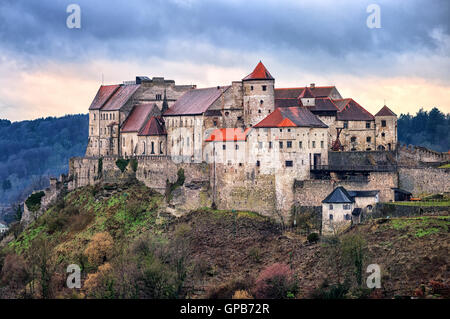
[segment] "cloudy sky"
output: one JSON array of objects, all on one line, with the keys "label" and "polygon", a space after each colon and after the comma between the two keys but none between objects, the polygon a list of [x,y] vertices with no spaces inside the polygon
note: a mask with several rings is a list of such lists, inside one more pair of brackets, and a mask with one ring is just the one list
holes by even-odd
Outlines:
[{"label": "cloudy sky", "polygon": [[[145,0],[109,1],[87,0],[0,0],[0,118],[19,120],[86,112],[104,76],[104,84],[121,83],[126,80],[133,80],[136,75],[159,76],[175,80],[179,84],[196,84],[200,87],[228,84],[249,74],[260,59],[276,79],[276,87],[291,87],[309,85],[336,85],[344,97],[352,97],[371,112],[376,112],[385,102],[397,113],[414,113],[421,107],[427,109],[436,106],[445,112],[450,112],[450,2],[446,0],[345,1],[303,0],[284,1],[238,0],[166,0],[156,1]],[[70,29],[66,27],[67,6],[74,3],[81,7],[81,29]],[[366,22],[368,16],[367,7],[375,2],[380,8],[381,28],[368,28]]]}]

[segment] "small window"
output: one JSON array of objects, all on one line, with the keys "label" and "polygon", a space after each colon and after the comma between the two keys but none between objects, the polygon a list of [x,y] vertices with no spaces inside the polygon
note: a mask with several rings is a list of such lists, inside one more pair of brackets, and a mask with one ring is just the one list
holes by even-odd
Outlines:
[{"label": "small window", "polygon": [[160,94],[156,94],[156,100],[158,100],[158,101],[162,99],[162,95]]},{"label": "small window", "polygon": [[217,126],[217,121],[213,121],[213,125],[216,126]]},{"label": "small window", "polygon": [[329,214],[329,220],[333,220],[333,214]]},{"label": "small window", "polygon": [[370,121],[366,121],[366,128],[371,128],[371,122]]},{"label": "small window", "polygon": [[226,150],[226,145],[224,143],[222,146],[223,151],[224,150]]},{"label": "small window", "polygon": [[287,141],[287,148],[292,148],[292,141]]},{"label": "small window", "polygon": [[291,132],[291,129],[288,128],[287,131],[290,132]]},{"label": "small window", "polygon": [[384,132],[380,135],[383,137],[385,137],[385,133]]},{"label": "small window", "polygon": [[321,147],[323,150],[324,146],[324,141],[321,141]]},{"label": "small window", "polygon": [[280,141],[279,144],[279,148],[282,149],[283,147],[283,142]]},{"label": "small window", "polygon": [[252,86],[250,86],[250,90],[253,91],[254,87]]},{"label": "small window", "polygon": [[344,129],[348,129],[348,121],[344,121],[343,126]]},{"label": "small window", "polygon": [[351,220],[350,214],[345,214],[345,220]]},{"label": "small window", "polygon": [[260,110],[259,108],[258,113],[261,113],[261,109]]},{"label": "small window", "polygon": [[269,149],[273,148],[272,147],[272,142],[269,142]]},{"label": "small window", "polygon": [[262,142],[258,142],[258,149],[262,149],[263,147],[263,143]]},{"label": "small window", "polygon": [[224,115],[229,116],[229,112],[228,111],[224,113],[226,114]]},{"label": "small window", "polygon": [[280,133],[281,132],[284,130],[280,129]]},{"label": "small window", "polygon": [[236,151],[237,150],[239,149],[239,145],[237,143],[235,146]]},{"label": "small window", "polygon": [[267,86],[265,85],[263,85],[262,88],[263,91],[266,91],[267,90]]},{"label": "small window", "polygon": [[350,210],[350,205],[348,204],[344,204],[343,207],[344,210]]},{"label": "small window", "polygon": [[381,126],[384,127],[386,127],[386,121],[384,120],[381,121]]},{"label": "small window", "polygon": [[312,140],[312,148],[315,148],[315,144],[316,145],[314,140],[313,142]]},{"label": "small window", "polygon": [[302,149],[302,141],[299,141],[299,148]]},{"label": "small window", "polygon": [[368,211],[372,211],[373,207],[372,205],[368,205],[367,208]]},{"label": "small window", "polygon": [[285,166],[288,167],[293,167],[293,161],[288,160],[290,161],[285,161]]},{"label": "small window", "polygon": [[354,142],[352,143],[356,142],[356,137],[354,136],[352,137],[351,138],[351,142]]},{"label": "small window", "polygon": [[333,205],[331,203],[329,206],[329,210],[333,210]]},{"label": "small window", "polygon": [[238,121],[241,121],[242,119],[241,115],[240,117],[239,115],[237,118]]},{"label": "small window", "polygon": [[371,137],[366,137],[366,142],[369,143],[371,142]]},{"label": "small window", "polygon": [[260,167],[260,162],[258,159],[256,162],[256,166],[259,167]]}]

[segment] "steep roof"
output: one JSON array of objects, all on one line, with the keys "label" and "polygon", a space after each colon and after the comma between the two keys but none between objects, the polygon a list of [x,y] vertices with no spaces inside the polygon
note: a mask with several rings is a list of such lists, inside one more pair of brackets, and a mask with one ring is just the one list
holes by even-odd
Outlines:
[{"label": "steep roof", "polygon": [[321,202],[324,203],[353,203],[355,202],[353,198],[347,191],[344,187],[340,186],[336,188]]},{"label": "steep roof", "polygon": [[328,112],[332,111],[336,112],[340,110],[338,108],[329,97],[325,98],[316,98],[315,101],[315,105],[311,106],[305,106],[312,112],[321,112],[325,111]]},{"label": "steep roof", "polygon": [[315,98],[315,96],[312,92],[310,88],[306,87],[303,91],[299,97],[300,98]]},{"label": "steep roof", "polygon": [[120,85],[120,88],[116,91],[115,92],[102,108],[102,111],[110,111],[119,110],[127,103],[130,98],[136,91],[140,86],[141,85],[132,84],[134,85]]},{"label": "steep roof", "polygon": [[340,110],[344,109],[346,105],[350,102],[351,99],[350,98],[346,98],[344,99],[334,99],[333,101],[334,103],[338,108]]},{"label": "steep roof", "polygon": [[144,125],[141,129],[138,134],[140,136],[150,136],[163,135],[167,135],[167,134],[163,120],[159,118],[152,116],[151,118],[146,121]]},{"label": "steep roof", "polygon": [[255,68],[252,73],[251,73],[242,79],[243,81],[248,80],[274,80],[274,79],[268,71],[261,61],[260,61]]},{"label": "steep roof", "polygon": [[250,132],[251,128],[248,128],[243,131],[242,128],[224,128],[220,129],[215,129],[205,141],[209,142],[214,141],[216,142],[221,141],[223,142],[228,141],[245,141],[249,132]]},{"label": "steep roof", "polygon": [[363,121],[374,120],[374,116],[366,110],[360,105],[352,99],[350,99],[350,100],[347,104],[341,111],[337,113],[337,120],[348,121]]},{"label": "steep roof", "polygon": [[186,115],[190,115],[203,114],[224,92],[230,88],[230,86],[225,86],[221,87],[217,87],[197,89],[193,89],[188,91],[181,96],[163,115],[165,116]]},{"label": "steep roof", "polygon": [[[290,126],[303,127],[314,127],[325,128],[329,127],[326,125],[307,109],[304,107],[287,107],[283,108],[277,108],[265,118],[253,127],[286,127]],[[287,118],[290,121],[286,121]]]},{"label": "steep roof", "polygon": [[[294,98],[299,98],[301,94],[302,94],[306,87],[298,87],[296,88],[276,88],[275,91],[275,99]],[[315,97],[330,97],[330,96],[332,92],[335,88],[335,86],[316,86],[314,87],[308,87],[309,89]]]},{"label": "steep roof", "polygon": [[121,127],[121,132],[139,132],[143,126],[145,122],[149,119],[149,116],[153,115],[157,115],[159,112],[159,108],[153,103],[144,103],[134,106],[134,107],[129,115],[123,124],[122,129]]},{"label": "steep roof", "polygon": [[92,102],[89,108],[89,110],[94,110],[101,109],[102,107],[107,101],[115,92],[120,86],[121,85],[106,85],[108,86],[101,85],[97,92],[97,93]]},{"label": "steep roof", "polygon": [[384,104],[383,108],[381,108],[379,112],[374,115],[376,116],[396,116],[394,117],[398,116],[393,112],[385,105]]}]

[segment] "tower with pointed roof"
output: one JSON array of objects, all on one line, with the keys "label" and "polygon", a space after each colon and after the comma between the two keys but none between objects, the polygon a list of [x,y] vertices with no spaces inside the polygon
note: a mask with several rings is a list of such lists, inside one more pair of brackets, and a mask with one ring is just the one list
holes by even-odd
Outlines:
[{"label": "tower with pointed roof", "polygon": [[397,115],[393,112],[385,105],[375,115],[375,130],[376,128],[375,137],[376,149],[381,151],[385,150],[387,151],[391,150],[395,150],[397,145]]},{"label": "tower with pointed roof", "polygon": [[258,123],[274,111],[275,106],[274,89],[274,84],[275,80],[265,67],[261,61],[260,61],[252,72],[244,78],[242,79],[243,87],[244,120],[245,125],[248,127],[252,126]]}]

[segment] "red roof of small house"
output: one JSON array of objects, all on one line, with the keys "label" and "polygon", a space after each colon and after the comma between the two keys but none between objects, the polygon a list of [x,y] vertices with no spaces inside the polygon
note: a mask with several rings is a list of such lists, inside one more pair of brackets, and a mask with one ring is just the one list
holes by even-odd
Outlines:
[{"label": "red roof of small house", "polygon": [[325,128],[329,127],[326,125],[306,108],[304,107],[287,107],[283,108],[278,108],[257,124],[253,127],[259,128],[267,127],[316,127]]},{"label": "red roof of small house", "polygon": [[303,91],[299,97],[300,98],[315,98],[315,96],[312,92],[310,88],[306,87]]},{"label": "red roof of small house", "polygon": [[144,104],[139,104],[134,107],[123,124],[122,129],[121,127],[121,132],[139,132],[143,126],[146,121],[148,120],[150,115],[158,114],[159,110],[155,103],[142,103]]},{"label": "red roof of small house", "polygon": [[396,118],[396,114],[389,109],[385,104],[383,107],[384,108],[381,108],[379,112],[374,115],[376,116],[395,116]]},{"label": "red roof of small house", "polygon": [[128,101],[140,86],[141,85],[132,84],[134,85],[120,85],[120,87],[111,97],[104,106],[103,105],[102,111],[111,111],[120,110]]},{"label": "red roof of small house", "polygon": [[[276,88],[275,91],[275,99],[294,98],[299,98],[301,94],[302,94],[306,87],[298,87],[296,88]],[[330,97],[330,96],[332,92],[335,88],[335,86],[316,86],[314,87],[308,87],[309,89],[315,97]]]},{"label": "red roof of small house", "polygon": [[338,108],[340,110],[344,109],[350,101],[352,99],[348,98],[344,98],[346,99],[334,99],[333,101],[334,103]]},{"label": "red roof of small house", "polygon": [[215,129],[205,141],[208,142],[212,142],[210,141],[217,142],[238,141],[245,141],[249,132],[250,132],[251,128],[247,128],[243,131],[242,128],[223,128],[221,129]]},{"label": "red roof of small house", "polygon": [[181,96],[163,115],[165,116],[188,115],[194,115],[201,114],[205,113],[210,106],[227,90],[231,87],[229,86],[224,86],[220,87],[216,87],[197,89],[193,89],[188,91]]},{"label": "red roof of small house", "polygon": [[315,112],[324,112],[322,111],[331,112],[335,112],[339,111],[338,107],[333,102],[330,98],[326,97],[328,98],[315,98],[315,105],[311,106],[306,106],[310,111]]},{"label": "red roof of small house", "polygon": [[101,85],[98,91],[89,108],[89,110],[97,110],[102,108],[103,106],[107,101],[116,91],[120,86],[121,85],[106,85],[108,86]]},{"label": "red roof of small house", "polygon": [[374,116],[366,110],[360,105],[352,99],[350,99],[350,100],[347,104],[341,111],[337,113],[337,120],[348,121],[365,121],[374,120]]},{"label": "red roof of small house", "polygon": [[255,68],[252,73],[251,73],[242,79],[243,81],[246,80],[263,80],[261,79],[268,80],[274,80],[274,79],[268,71],[261,61],[260,61]]},{"label": "red roof of small house", "polygon": [[156,117],[152,116],[144,125],[137,135],[142,136],[150,136],[163,135],[167,135],[163,119],[161,118]]}]

